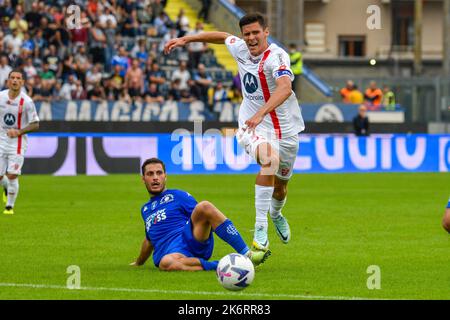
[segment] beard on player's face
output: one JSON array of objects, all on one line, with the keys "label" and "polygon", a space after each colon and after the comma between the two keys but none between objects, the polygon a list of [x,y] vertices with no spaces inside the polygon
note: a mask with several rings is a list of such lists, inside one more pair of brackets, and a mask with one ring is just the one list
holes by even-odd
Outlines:
[{"label": "beard on player's face", "polygon": [[148,180],[145,181],[146,187],[149,193],[153,195],[156,195],[164,191],[165,189],[166,182],[166,178],[164,174],[164,177],[152,178]]}]

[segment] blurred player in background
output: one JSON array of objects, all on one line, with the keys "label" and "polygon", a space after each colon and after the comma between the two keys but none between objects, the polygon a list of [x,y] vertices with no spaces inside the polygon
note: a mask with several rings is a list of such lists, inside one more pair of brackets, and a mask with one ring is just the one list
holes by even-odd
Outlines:
[{"label": "blurred player in background", "polygon": [[7,203],[3,214],[14,214],[13,208],[19,191],[19,183],[18,179],[24,162],[24,157],[27,147],[27,138],[26,133],[35,131],[39,129],[39,120],[34,103],[30,97],[21,89],[24,84],[24,74],[18,70],[14,70],[9,73],[7,81],[8,89],[0,91],[0,179],[4,189],[4,202]]},{"label": "blurred player in background", "polygon": [[192,42],[201,42],[225,44],[238,64],[240,78],[242,82],[243,101],[240,107],[239,116],[239,129],[236,136],[239,143],[249,155],[255,158],[261,166],[261,170],[256,179],[255,192],[255,198],[256,220],[253,247],[259,250],[267,251],[269,243],[267,232],[268,226],[267,212],[269,212],[279,237],[284,244],[289,242],[291,234],[288,222],[281,213],[286,201],[287,185],[291,176],[299,145],[298,135],[305,127],[296,96],[292,89],[293,73],[290,68],[290,59],[286,52],[275,44],[268,44],[269,30],[263,16],[256,13],[243,16],[239,23],[243,39],[237,37],[224,32],[205,32],[173,39],[165,45],[165,54],[169,53],[174,49]]},{"label": "blurred player in background", "polygon": [[445,230],[450,233],[450,198],[449,198],[447,206],[445,212],[442,222],[442,224]]},{"label": "blurred player in background", "polygon": [[141,212],[145,225],[146,236],[142,244],[140,255],[131,265],[138,266],[143,265],[153,252],[153,259],[155,266],[164,271],[182,270],[186,271],[209,270],[216,270],[219,261],[208,261],[212,254],[214,245],[213,231],[239,253],[248,256],[255,266],[264,262],[271,252],[254,251],[250,250],[231,221],[211,203],[207,201],[197,202],[190,194],[182,190],[166,189],[166,182],[167,176],[164,163],[156,158],[146,159],[142,166],[142,178],[147,190],[152,197],[142,208]]}]

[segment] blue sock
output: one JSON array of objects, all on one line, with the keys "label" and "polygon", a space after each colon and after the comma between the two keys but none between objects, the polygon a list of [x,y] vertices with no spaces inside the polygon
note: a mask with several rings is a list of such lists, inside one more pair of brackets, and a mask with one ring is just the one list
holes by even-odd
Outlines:
[{"label": "blue sock", "polygon": [[213,231],[224,241],[234,248],[237,252],[241,254],[245,254],[250,250],[235,227],[231,221],[227,219]]},{"label": "blue sock", "polygon": [[205,271],[216,270],[218,265],[219,261],[208,261],[204,259],[200,258],[199,259],[202,266]]}]

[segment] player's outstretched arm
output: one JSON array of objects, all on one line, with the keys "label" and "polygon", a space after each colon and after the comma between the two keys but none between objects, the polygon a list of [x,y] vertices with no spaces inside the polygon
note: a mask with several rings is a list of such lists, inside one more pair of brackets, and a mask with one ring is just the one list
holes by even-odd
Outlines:
[{"label": "player's outstretched arm", "polygon": [[164,54],[168,54],[174,49],[178,47],[182,47],[192,42],[202,42],[218,44],[224,44],[227,37],[231,36],[229,33],[217,31],[212,31],[210,32],[203,32],[198,34],[192,35],[187,35],[180,38],[176,38],[169,41],[165,44],[164,49]]},{"label": "player's outstretched arm", "polygon": [[139,256],[136,260],[129,265],[136,266],[140,266],[144,264],[147,261],[151,254],[153,250],[153,247],[150,241],[146,238],[145,238],[143,242],[141,247],[141,251]]},{"label": "player's outstretched arm", "polygon": [[291,81],[288,76],[284,76],[276,79],[276,88],[275,90],[266,103],[257,113],[245,122],[249,129],[250,130],[255,130],[256,126],[260,124],[265,116],[278,107],[285,101],[287,100],[292,93],[292,86]]}]

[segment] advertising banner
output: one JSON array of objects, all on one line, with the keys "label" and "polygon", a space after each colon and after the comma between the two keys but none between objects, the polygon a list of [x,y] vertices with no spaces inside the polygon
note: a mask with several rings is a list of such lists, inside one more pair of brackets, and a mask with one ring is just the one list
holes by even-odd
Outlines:
[{"label": "advertising banner", "polygon": [[[244,151],[237,143],[235,137],[216,134],[193,135],[186,131],[176,134],[33,134],[29,136],[29,147],[26,154],[24,173],[35,173],[59,175],[74,175],[78,174],[103,175],[114,173],[139,173],[140,166],[146,158],[157,157],[165,161],[169,174],[218,174],[257,173],[260,167]],[[448,172],[450,168],[450,135],[438,135],[416,134],[412,135],[388,134],[373,135],[369,137],[356,137],[352,135],[301,135],[298,152],[294,167],[294,173],[374,172]]]}]

